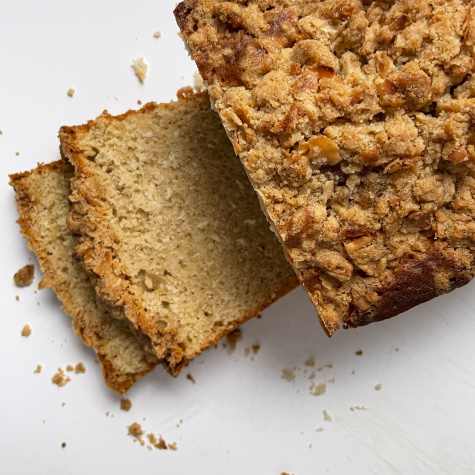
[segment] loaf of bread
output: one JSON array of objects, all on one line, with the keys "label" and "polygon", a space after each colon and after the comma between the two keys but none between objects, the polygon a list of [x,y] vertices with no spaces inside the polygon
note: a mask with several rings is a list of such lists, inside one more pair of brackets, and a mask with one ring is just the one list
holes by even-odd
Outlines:
[{"label": "loaf of bread", "polygon": [[364,1],[358,0],[185,0],[175,9],[175,16],[227,132],[299,278],[319,312],[322,324],[329,336],[340,326],[357,326],[388,318],[471,281],[475,272],[475,2],[471,0]]},{"label": "loaf of bread", "polygon": [[148,338],[133,329],[124,316],[123,308],[111,306],[99,299],[74,251],[75,242],[66,225],[66,221],[69,208],[70,181],[74,168],[63,160],[46,165],[40,165],[30,172],[11,175],[10,183],[15,189],[18,209],[20,217],[18,221],[22,233],[28,240],[28,246],[37,256],[44,275],[40,283],[39,288],[50,286],[56,293],[63,305],[63,309],[73,318],[73,327],[76,334],[82,337],[85,344],[94,348],[99,359],[106,384],[116,392],[123,394],[141,377],[154,368],[158,361]]},{"label": "loaf of bread", "polygon": [[211,109],[207,95],[183,91],[178,102],[158,105],[148,104],[140,110],[113,117],[106,113],[82,126],[60,128],[61,152],[76,168],[72,183],[72,209],[68,221],[69,229],[78,235],[80,243],[76,249],[92,279],[99,295],[111,305],[122,309],[134,326],[149,337],[158,356],[170,373],[176,375],[187,362],[297,285],[295,274],[287,262],[279,242],[271,232],[254,193],[215,113]]}]

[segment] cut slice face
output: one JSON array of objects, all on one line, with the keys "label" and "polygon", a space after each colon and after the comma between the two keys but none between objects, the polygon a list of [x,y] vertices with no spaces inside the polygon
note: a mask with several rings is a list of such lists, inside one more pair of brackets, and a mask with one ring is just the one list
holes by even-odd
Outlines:
[{"label": "cut slice face", "polygon": [[156,353],[168,370],[175,375],[192,358],[298,285],[294,272],[287,262],[277,239],[270,231],[257,199],[215,113],[211,110],[207,94],[193,95],[185,91],[178,102],[160,105],[149,104],[140,110],[116,117],[105,114],[83,126],[61,128],[60,135],[62,152],[76,168],[72,183],[72,210],[68,220],[69,229],[78,234],[81,244],[76,248],[95,283],[97,292],[111,304],[123,308],[126,316],[138,329],[150,337]]},{"label": "cut slice face", "polygon": [[28,246],[37,256],[44,275],[40,283],[39,288],[51,286],[63,304],[63,308],[73,319],[73,327],[76,334],[82,337],[85,344],[92,347],[96,352],[101,365],[106,385],[122,395],[139,379],[154,368],[158,361],[148,338],[131,328],[130,322],[125,319],[123,309],[108,304],[99,299],[78,258],[74,258],[76,242],[65,224],[69,210],[70,179],[73,173],[73,167],[66,162],[60,161],[46,165],[40,165],[32,171],[10,176],[10,183],[15,190],[19,214],[19,222],[22,234],[28,239]]},{"label": "cut slice face", "polygon": [[475,1],[471,0],[368,1],[352,0],[233,0],[185,0],[176,7],[175,15],[185,41],[191,51],[226,130],[300,280],[318,310],[321,322],[329,336],[341,326],[357,326],[388,318],[469,282],[474,275],[475,235]]}]

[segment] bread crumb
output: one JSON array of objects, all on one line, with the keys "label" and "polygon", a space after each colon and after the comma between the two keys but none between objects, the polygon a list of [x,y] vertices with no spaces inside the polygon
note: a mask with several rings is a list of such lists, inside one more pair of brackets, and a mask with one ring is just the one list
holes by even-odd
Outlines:
[{"label": "bread crumb", "polygon": [[17,300],[15,301],[19,301],[20,299],[19,295],[16,295],[15,299]]},{"label": "bread crumb", "polygon": [[65,448],[67,444],[65,443],[67,442],[63,442],[61,445],[62,448]]},{"label": "bread crumb", "polygon": [[1,129],[0,131],[0,135],[3,135],[3,131]]},{"label": "bread crumb", "polygon": [[65,375],[65,374],[62,368],[58,368],[58,372],[52,377],[52,382],[55,384],[59,387],[61,387],[68,383],[71,380],[69,376]]},{"label": "bread crumb", "polygon": [[296,381],[295,380],[295,374],[293,370],[289,369],[282,369],[282,371],[281,378],[290,382]]},{"label": "bread crumb", "polygon": [[326,365],[325,365],[319,368],[318,369],[319,372],[323,371],[323,370],[328,368],[329,369],[333,368],[333,364],[328,364]]},{"label": "bread crumb", "polygon": [[14,281],[17,286],[26,286],[30,285],[33,281],[34,277],[34,266],[32,265],[26,265],[20,269],[14,276]]},{"label": "bread crumb", "polygon": [[168,449],[176,451],[178,449],[177,447],[177,443],[175,442],[173,442],[168,444]]},{"label": "bread crumb", "polygon": [[141,427],[139,423],[135,422],[129,426],[128,427],[128,434],[132,436],[136,439],[141,440],[141,436],[142,436],[144,432]]},{"label": "bread crumb", "polygon": [[226,336],[226,340],[231,350],[235,350],[237,342],[241,340],[242,340],[242,333],[240,329],[235,329],[235,330],[231,332]]},{"label": "bread crumb", "polygon": [[165,441],[161,435],[159,435],[159,437],[158,442],[154,444],[155,447],[161,450],[166,450],[168,449],[167,445]]},{"label": "bread crumb", "polygon": [[63,407],[67,404],[65,402],[62,402],[61,406]]},{"label": "bread crumb", "polygon": [[379,383],[375,385],[374,389],[378,391],[381,390],[382,386],[382,385],[383,384]]},{"label": "bread crumb", "polygon": [[142,101],[141,100],[137,100],[137,104],[140,105],[142,105]]},{"label": "bread crumb", "polygon": [[260,345],[253,345],[252,347],[252,351],[255,356],[260,350]]},{"label": "bread crumb", "polygon": [[42,365],[41,364],[37,364],[37,366],[35,370],[34,369],[33,373],[37,373],[36,374],[41,372],[42,368]]},{"label": "bread crumb", "polygon": [[360,410],[364,410],[368,411],[370,409],[367,406],[363,405],[357,405],[355,406],[349,409],[351,409],[351,410],[355,409]]},{"label": "bread crumb", "polygon": [[151,444],[153,444],[157,443],[157,439],[155,435],[156,434],[150,433],[148,434],[147,435],[147,436]]},{"label": "bread crumb", "polygon": [[324,431],[324,428],[322,427],[318,427],[316,430],[316,432],[320,432]]},{"label": "bread crumb", "polygon": [[395,349],[395,352],[399,352],[399,348],[397,346]]},{"label": "bread crumb", "polygon": [[325,394],[326,392],[326,384],[324,383],[321,383],[317,384],[312,384],[309,389],[311,394],[315,396],[319,396]]},{"label": "bread crumb", "polygon": [[86,368],[84,364],[85,363],[80,362],[78,363],[77,363],[74,369],[74,372],[77,374],[84,373],[86,372]]},{"label": "bread crumb", "polygon": [[333,420],[332,416],[330,414],[327,410],[323,410],[323,416],[325,421],[327,421],[332,422]]},{"label": "bread crumb", "polygon": [[160,38],[162,34],[161,31],[157,31],[153,34],[154,38]]},{"label": "bread crumb", "polygon": [[73,97],[75,93],[75,89],[71,88],[69,90],[68,88],[67,94],[69,97]]},{"label": "bread crumb", "polygon": [[16,151],[18,152],[15,152],[15,155],[18,156],[20,155],[20,152]]},{"label": "bread crumb", "polygon": [[201,92],[206,90],[206,85],[204,84],[202,76],[200,75],[198,71],[195,71],[194,74],[194,88],[197,92]]},{"label": "bread crumb", "polygon": [[363,351],[361,350],[359,350],[355,352],[355,355],[361,356],[363,353]]},{"label": "bread crumb", "polygon": [[143,57],[131,61],[133,62],[131,67],[133,68],[136,75],[139,79],[141,83],[143,83],[146,77],[147,72],[148,70],[148,66],[145,62]]},{"label": "bread crumb", "polygon": [[32,331],[32,330],[30,326],[31,325],[25,324],[23,328],[22,327],[21,335],[25,337],[31,336],[30,335]]},{"label": "bread crumb", "polygon": [[66,371],[70,372],[74,371],[74,366],[70,364],[68,364],[66,368]]},{"label": "bread crumb", "polygon": [[194,384],[196,384],[196,381],[193,376],[189,373],[188,373],[186,377],[189,380]]},{"label": "bread crumb", "polygon": [[314,367],[315,365],[315,360],[313,358],[309,358],[305,361],[305,365],[310,367]]},{"label": "bread crumb", "polygon": [[122,398],[120,404],[120,409],[127,412],[132,408],[132,402],[128,399]]}]

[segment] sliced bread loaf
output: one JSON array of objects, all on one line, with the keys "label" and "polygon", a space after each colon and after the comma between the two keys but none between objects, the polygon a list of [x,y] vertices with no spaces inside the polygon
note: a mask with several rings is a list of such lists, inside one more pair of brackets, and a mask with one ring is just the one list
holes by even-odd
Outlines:
[{"label": "sliced bread loaf", "polygon": [[51,286],[63,304],[63,308],[73,319],[73,327],[76,334],[81,336],[85,344],[94,348],[100,361],[106,384],[116,392],[123,394],[141,377],[154,368],[158,361],[147,338],[132,329],[130,324],[124,317],[122,308],[112,306],[99,299],[90,283],[78,258],[73,258],[75,242],[66,225],[66,220],[69,209],[70,180],[74,168],[63,160],[46,165],[40,165],[30,172],[11,175],[10,183],[15,189],[19,215],[19,222],[22,234],[28,239],[28,246],[37,256],[44,275],[39,287]]},{"label": "sliced bread loaf", "polygon": [[149,104],[140,110],[113,117],[106,113],[82,126],[61,128],[60,135],[62,152],[76,168],[72,183],[72,211],[68,220],[69,229],[78,234],[81,243],[76,249],[96,283],[96,290],[108,302],[124,309],[126,317],[140,330],[150,337],[157,355],[174,376],[188,361],[296,286],[296,278],[260,209],[258,201],[205,94],[194,95],[183,92],[178,102],[160,105]]}]

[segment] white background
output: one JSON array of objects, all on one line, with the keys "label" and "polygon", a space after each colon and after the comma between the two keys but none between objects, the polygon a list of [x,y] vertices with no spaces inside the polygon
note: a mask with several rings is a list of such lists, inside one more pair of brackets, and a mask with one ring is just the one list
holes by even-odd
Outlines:
[{"label": "white background", "polygon": [[[175,380],[159,368],[135,385],[128,394],[134,406],[129,413],[119,410],[120,398],[104,386],[95,354],[73,335],[69,319],[60,309],[60,304],[51,290],[36,291],[41,274],[16,225],[17,213],[7,174],[33,168],[36,163],[59,159],[57,133],[60,126],[81,124],[108,109],[113,115],[138,107],[137,101],[171,101],[179,87],[192,84],[195,67],[184,51],[172,13],[175,0],[142,0],[138,1],[2,0],[0,18],[0,173],[1,212],[0,283],[2,302],[0,322],[0,474],[91,474],[95,473],[214,474],[281,474],[284,470],[298,475],[326,473],[475,473],[475,310],[474,283],[396,318],[356,330],[338,331],[330,341],[320,328],[313,308],[302,290],[294,291],[258,318],[243,326],[243,338],[234,352],[220,346],[199,357]],[[178,451],[148,450],[127,436],[127,426],[136,421],[148,432],[161,433],[167,442],[177,441]],[[72,381],[61,389],[50,381],[57,368],[81,361],[88,367],[85,375],[72,375]],[[308,357],[316,358],[316,368],[329,364],[334,366],[317,372],[315,382],[327,382],[327,393],[318,397],[309,393],[311,369],[304,364]],[[13,275],[21,266],[33,261],[37,273],[32,286],[20,289],[13,284]],[[143,56],[150,66],[145,84],[141,85],[130,67],[132,59]],[[243,352],[254,343],[262,347],[253,360]],[[295,382],[282,379],[282,369],[295,369]],[[34,330],[28,339],[19,335],[25,322]],[[41,374],[32,374],[38,363],[44,365]],[[66,95],[68,88],[77,89],[73,99]],[[332,415],[333,421],[324,420],[323,409]],[[197,381],[195,385],[185,377],[189,371]],[[157,40],[152,34],[159,29],[163,36]],[[380,392],[373,388],[381,382]]]}]

